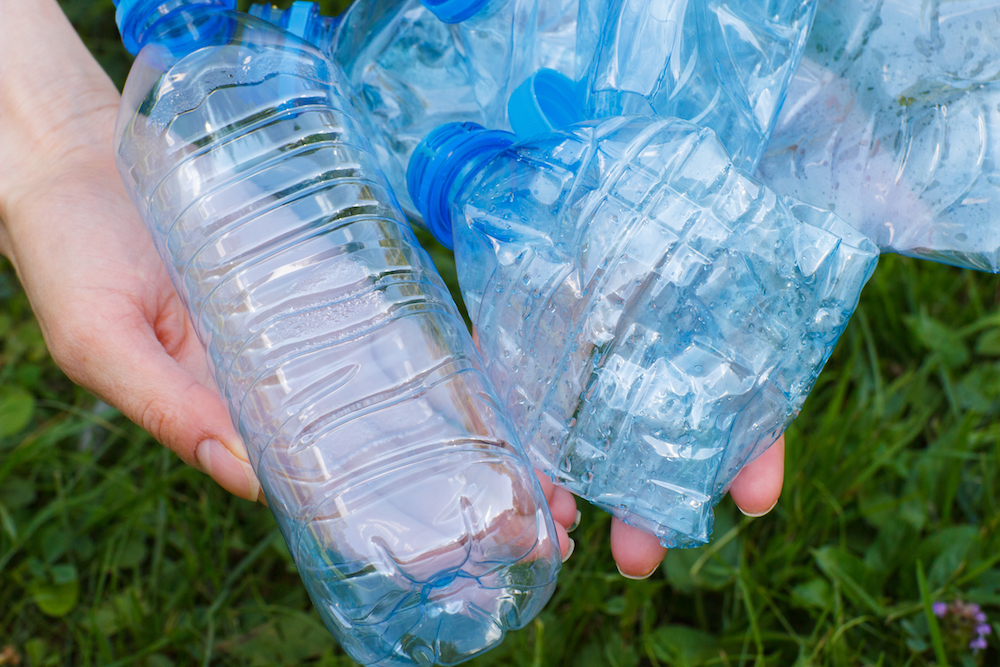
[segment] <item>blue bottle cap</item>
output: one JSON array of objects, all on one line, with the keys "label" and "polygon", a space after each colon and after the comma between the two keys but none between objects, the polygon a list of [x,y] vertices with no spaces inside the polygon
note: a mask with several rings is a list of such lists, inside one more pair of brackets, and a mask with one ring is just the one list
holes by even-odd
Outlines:
[{"label": "blue bottle cap", "polygon": [[444,23],[459,23],[473,16],[486,6],[490,0],[421,0],[421,3]]},{"label": "blue bottle cap", "polygon": [[[199,5],[213,5],[223,9],[236,10],[236,0],[114,0],[116,8],[116,21],[124,45],[129,52],[136,55],[145,43],[150,30],[162,19],[179,10],[187,9]],[[201,24],[189,34],[173,36],[168,47],[175,53],[183,52],[185,44],[192,44],[212,33],[227,22],[221,21]]]},{"label": "blue bottle cap", "polygon": [[540,69],[523,82],[511,95],[508,104],[508,116],[510,124],[518,138],[522,140],[544,132],[562,128],[585,119],[580,92],[581,86],[561,73],[551,69]]},{"label": "blue bottle cap", "polygon": [[413,201],[429,229],[438,241],[447,248],[453,248],[451,210],[453,199],[480,171],[487,162],[516,141],[516,137],[509,132],[487,130],[476,123],[448,123],[438,127],[428,134],[415,149],[410,159],[407,171],[407,187]]}]

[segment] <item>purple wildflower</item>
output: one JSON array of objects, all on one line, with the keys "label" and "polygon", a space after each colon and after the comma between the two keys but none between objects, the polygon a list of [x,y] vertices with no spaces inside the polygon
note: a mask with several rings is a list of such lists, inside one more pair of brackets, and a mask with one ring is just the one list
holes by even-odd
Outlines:
[{"label": "purple wildflower", "polygon": [[975,655],[989,647],[986,637],[992,634],[992,628],[988,622],[987,615],[982,610],[978,604],[956,600],[950,603],[938,602],[932,603],[932,612],[941,622],[946,644],[950,651],[961,651],[965,646]]}]

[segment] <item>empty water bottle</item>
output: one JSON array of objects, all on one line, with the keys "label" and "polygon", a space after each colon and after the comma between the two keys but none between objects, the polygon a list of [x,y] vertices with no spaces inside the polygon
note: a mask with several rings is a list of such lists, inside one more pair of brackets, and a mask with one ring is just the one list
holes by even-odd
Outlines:
[{"label": "empty water bottle", "polygon": [[578,0],[420,0],[443,22],[453,24],[467,62],[475,95],[487,126],[498,129],[509,128],[506,113],[510,93],[536,70],[544,68],[553,69],[571,77],[576,75],[576,52]]},{"label": "empty water bottle", "polygon": [[1000,81],[1000,0],[931,1],[920,3],[828,0],[821,4],[803,63],[794,80],[767,153],[760,165],[760,176],[776,190],[833,210],[876,242],[884,250],[987,271],[1000,272]]},{"label": "empty water bottle", "polygon": [[369,665],[455,664],[500,642],[506,630],[526,624],[549,598],[560,563],[557,539],[541,490],[446,288],[409,228],[346,101],[337,67],[310,45],[267,23],[229,10],[235,0],[121,0],[117,14],[125,43],[139,53],[127,83],[118,122],[116,152],[120,172],[207,350],[218,387],[227,401],[275,517],[321,617],[353,659]]},{"label": "empty water bottle", "polygon": [[713,507],[743,464],[767,448],[795,416],[843,330],[877,261],[877,249],[868,239],[830,213],[780,197],[735,169],[713,132],[685,121],[644,116],[584,123],[515,145],[513,135],[469,125],[442,126],[416,149],[407,174],[412,196],[441,242],[454,244],[461,286],[491,376],[534,461],[558,483],[658,538],[665,547],[702,544],[710,537]]},{"label": "empty water bottle", "polygon": [[628,114],[654,114],[682,118],[715,130],[737,167],[751,173],[760,159],[785,95],[787,85],[800,59],[816,7],[816,0],[769,0],[758,2],[729,2],[725,0],[591,0],[587,15],[591,24],[604,21],[587,81],[588,113],[591,118]]}]

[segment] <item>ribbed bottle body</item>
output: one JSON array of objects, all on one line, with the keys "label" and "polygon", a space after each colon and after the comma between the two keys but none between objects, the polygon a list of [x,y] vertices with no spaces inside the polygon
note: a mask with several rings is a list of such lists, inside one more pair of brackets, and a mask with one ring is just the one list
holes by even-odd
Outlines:
[{"label": "ribbed bottle body", "polygon": [[1000,134],[1000,1],[912,2],[822,1],[802,65],[793,81],[768,151],[760,165],[760,177],[776,190],[836,211],[843,219],[873,239],[884,250],[987,271],[1000,272],[1000,177],[997,172]]},{"label": "ribbed bottle body", "polygon": [[560,484],[657,537],[665,546],[691,546],[708,540],[714,507],[740,467],[768,447],[797,413],[842,332],[875,265],[878,251],[866,238],[829,213],[779,197],[735,169],[712,132],[677,119],[634,117],[582,124],[509,147],[488,163],[455,200],[452,216],[459,276],[488,370],[536,465]]},{"label": "ribbed bottle body", "polygon": [[553,526],[540,489],[455,306],[428,256],[420,249],[350,108],[336,67],[313,48],[261,21],[229,12],[230,26],[180,58],[154,43],[142,50],[125,89],[117,146],[119,168],[209,354],[218,387],[227,401],[269,502],[311,596],[325,622],[352,657],[364,664],[455,664],[490,647],[535,615],[551,594],[560,559]]},{"label": "ribbed bottle body", "polygon": [[750,2],[728,2],[724,0],[588,0],[587,13],[591,21],[604,20],[587,80],[588,112],[591,118],[630,114],[652,114],[681,118],[715,130],[738,168],[752,173],[768,141],[791,78],[801,57],[816,8],[816,0],[769,0]]}]

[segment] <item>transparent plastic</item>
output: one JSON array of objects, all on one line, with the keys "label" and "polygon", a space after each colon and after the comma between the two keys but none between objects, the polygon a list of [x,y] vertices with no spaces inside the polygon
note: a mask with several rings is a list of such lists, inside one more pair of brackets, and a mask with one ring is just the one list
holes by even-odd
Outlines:
[{"label": "transparent plastic", "polygon": [[652,114],[682,118],[715,130],[737,167],[751,174],[763,153],[790,80],[800,60],[816,8],[816,0],[764,0],[757,2],[733,2],[725,0],[588,0],[580,19],[589,25],[580,34],[593,34],[593,27],[603,21],[598,45],[590,38],[581,38],[581,58],[590,58],[589,51],[596,50],[587,78],[589,118],[596,118],[628,114]]},{"label": "transparent plastic", "polygon": [[[570,77],[575,77],[578,0],[489,0],[485,2],[469,1],[475,11],[453,26],[466,59],[475,96],[487,127],[498,129],[511,129],[507,117],[507,104],[512,92],[535,71],[545,68],[554,70]],[[449,21],[449,16],[440,10],[434,0],[423,0],[427,7]]]},{"label": "transparent plastic", "polygon": [[369,119],[376,144],[385,148],[378,158],[406,213],[420,221],[419,213],[410,200],[405,185],[406,168],[413,150],[422,138],[440,124],[451,122],[484,122],[472,86],[466,61],[449,26],[441,21],[418,0],[356,0],[345,13],[331,56],[342,67],[362,109]]},{"label": "transparent plastic", "polygon": [[888,251],[991,272],[1000,271],[1000,110],[1000,0],[910,1],[831,0],[822,2],[802,65],[797,73],[759,173],[776,190],[833,210]]},{"label": "transparent plastic", "polygon": [[[351,657],[365,665],[456,664],[497,644],[508,630],[527,624],[550,597],[561,561],[555,531],[540,488],[445,285],[415,239],[344,96],[339,69],[314,48],[267,23],[237,13],[194,7],[156,22],[130,74],[119,115],[116,150],[120,172],[206,348],[216,380],[246,445],[267,499],[320,615]],[[185,49],[162,47],[178,34],[193,36]]]},{"label": "transparent plastic", "polygon": [[844,329],[877,262],[878,250],[868,239],[830,213],[781,197],[735,169],[713,132],[681,120],[643,116],[584,123],[521,143],[469,125],[440,127],[415,151],[408,175],[412,195],[428,216],[443,210],[453,238],[460,283],[488,370],[536,465],[563,486],[673,547],[704,544],[712,531],[712,509],[743,465],[771,445],[799,410]]}]

